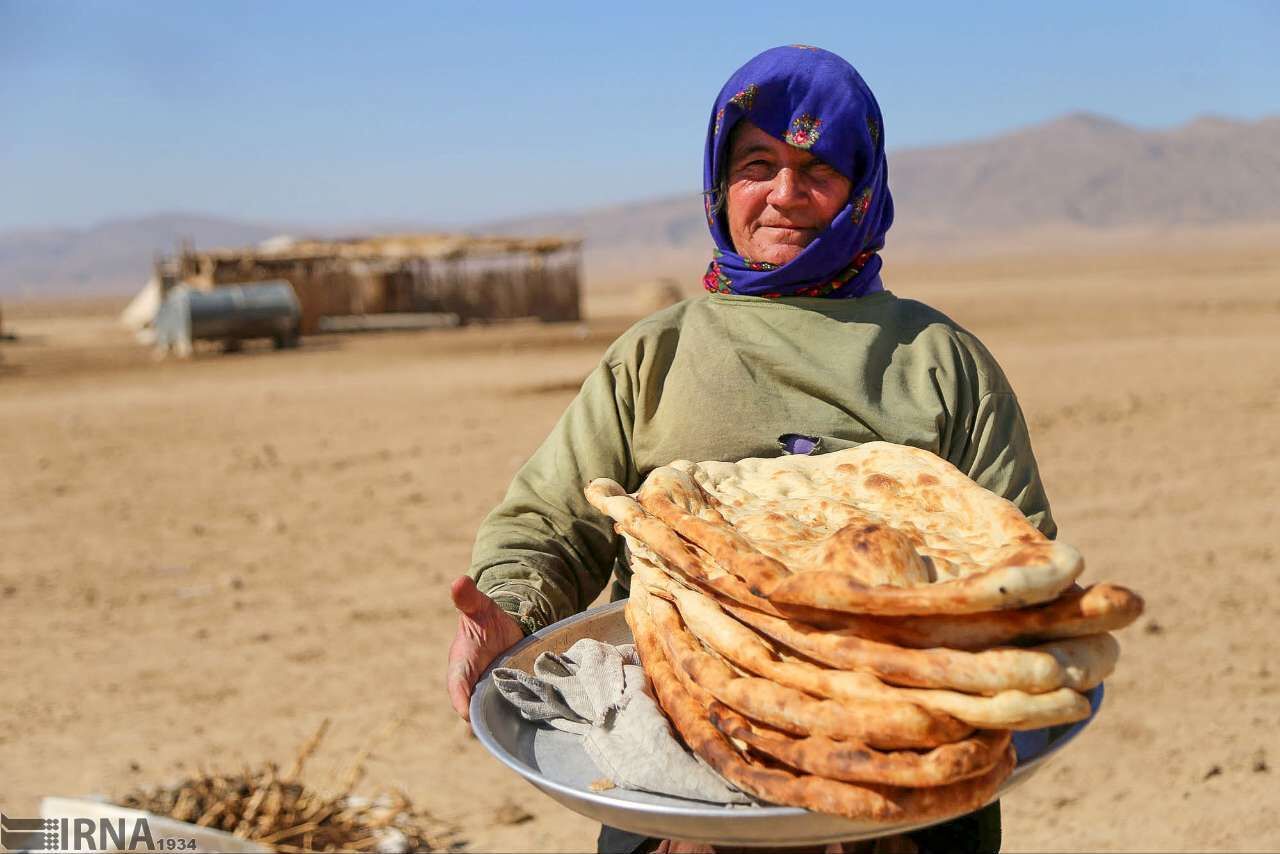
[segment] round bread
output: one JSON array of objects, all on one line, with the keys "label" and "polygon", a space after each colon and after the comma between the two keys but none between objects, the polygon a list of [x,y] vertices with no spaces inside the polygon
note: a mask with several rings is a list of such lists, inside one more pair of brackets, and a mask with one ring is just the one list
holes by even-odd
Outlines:
[{"label": "round bread", "polygon": [[[955,741],[970,734],[974,729],[950,716],[928,711],[912,703],[886,699],[846,699],[839,701],[820,699],[771,680],[741,674],[704,648],[684,625],[674,605],[655,596],[649,598],[649,611],[660,632],[668,658],[675,666],[684,670],[692,680],[722,703],[750,717],[797,735],[822,735],[835,738],[855,739],[881,749],[931,747]],[[632,589],[644,587],[643,582],[636,582]]]},{"label": "round bread", "polygon": [[907,750],[887,752],[876,750],[862,743],[835,740],[819,736],[797,737],[749,720],[721,703],[712,702],[709,712],[710,721],[724,734],[747,744],[752,750],[771,756],[795,769],[831,779],[860,783],[875,783],[914,787],[927,787],[945,785],[976,776],[989,770],[1003,757],[1011,741],[1009,730],[984,730],[962,740],[921,752]]},{"label": "round bread", "polygon": [[[980,487],[953,466],[925,450],[874,441],[853,449],[812,457],[796,455],[731,463],[678,461],[651,471],[635,497],[649,515],[711,557],[723,570],[741,579],[753,593],[774,603],[874,615],[967,614],[1021,607],[1049,601],[1069,587],[1084,568],[1079,552],[1064,543],[1048,541],[1010,502]],[[615,483],[597,481],[591,486],[600,496],[624,494]],[[653,546],[650,537],[637,531],[636,536]]]},{"label": "round bread", "polygon": [[658,590],[676,604],[683,621],[693,635],[736,667],[816,696],[839,700],[889,700],[910,702],[938,713],[950,715],[970,725],[986,729],[1035,729],[1085,719],[1091,710],[1086,697],[1068,687],[1037,695],[1019,691],[1005,691],[993,696],[977,696],[951,690],[908,688],[888,685],[869,672],[831,669],[781,653],[768,641],[725,613],[712,597],[680,584],[641,558],[632,557],[636,576],[646,588]]},{"label": "round bread", "polygon": [[649,595],[638,585],[626,607],[626,617],[658,701],[687,745],[724,778],[748,794],[768,802],[794,806],[857,820],[891,824],[940,820],[974,811],[990,801],[1013,769],[1016,759],[1011,745],[993,768],[980,776],[941,787],[914,788],[853,784],[808,774],[798,774],[738,750],[706,717],[707,706],[702,705],[685,689],[665,655],[657,627],[648,612]]}]

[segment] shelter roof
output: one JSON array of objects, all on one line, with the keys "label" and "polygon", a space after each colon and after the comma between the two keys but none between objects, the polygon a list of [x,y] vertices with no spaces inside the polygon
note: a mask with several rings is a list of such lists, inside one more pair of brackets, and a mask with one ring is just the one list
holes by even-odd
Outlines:
[{"label": "shelter roof", "polygon": [[327,240],[274,238],[255,247],[236,249],[218,249],[183,253],[221,262],[314,260],[333,258],[371,261],[385,259],[444,259],[470,256],[533,253],[543,254],[566,249],[577,249],[583,242],[579,238],[555,236],[528,237],[484,236],[444,233],[410,233]]}]

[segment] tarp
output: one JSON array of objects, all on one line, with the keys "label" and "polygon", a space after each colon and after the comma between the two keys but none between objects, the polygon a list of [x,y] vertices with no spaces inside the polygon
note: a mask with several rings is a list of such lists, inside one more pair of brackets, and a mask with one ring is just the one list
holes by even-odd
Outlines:
[{"label": "tarp", "polygon": [[152,276],[141,290],[130,302],[120,315],[119,320],[124,326],[136,332],[141,332],[152,326],[161,303],[160,284],[156,277]]}]

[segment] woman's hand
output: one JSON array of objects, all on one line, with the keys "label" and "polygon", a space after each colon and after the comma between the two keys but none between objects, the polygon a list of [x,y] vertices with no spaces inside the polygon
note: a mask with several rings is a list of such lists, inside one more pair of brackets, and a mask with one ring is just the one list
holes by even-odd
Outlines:
[{"label": "woman's hand", "polygon": [[450,591],[453,603],[459,613],[458,629],[449,650],[447,680],[447,688],[454,710],[465,720],[469,720],[469,702],[475,684],[483,670],[500,654],[524,638],[524,634],[518,623],[498,607],[492,599],[480,591],[470,577],[464,576],[453,581]]}]

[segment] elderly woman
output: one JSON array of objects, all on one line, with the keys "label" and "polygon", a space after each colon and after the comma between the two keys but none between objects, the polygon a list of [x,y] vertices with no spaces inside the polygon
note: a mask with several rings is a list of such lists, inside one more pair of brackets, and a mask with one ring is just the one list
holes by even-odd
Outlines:
[{"label": "elderly woman", "polygon": [[[789,453],[823,453],[879,439],[925,449],[949,461],[982,486],[1009,499],[1051,538],[1055,530],[1019,404],[999,365],[977,338],[937,310],[884,289],[879,254],[894,215],[887,180],[884,125],[875,97],[854,68],[835,54],[803,45],[766,50],[737,71],[721,91],[709,121],[703,165],[707,221],[716,250],[702,282],[710,293],[663,310],[637,323],[610,347],[545,442],[518,472],[505,498],[479,528],[470,574],[453,582],[452,597],[461,617],[450,655],[448,686],[454,707],[465,718],[471,687],[493,658],[527,634],[587,608],[614,574],[613,598],[627,596],[629,573],[610,522],[587,503],[581,489],[592,478],[609,477],[634,491],[648,472],[675,459],[731,461]],[[914,835],[918,850],[999,850],[998,805]],[[649,851],[657,842],[604,828],[600,850]]]}]

